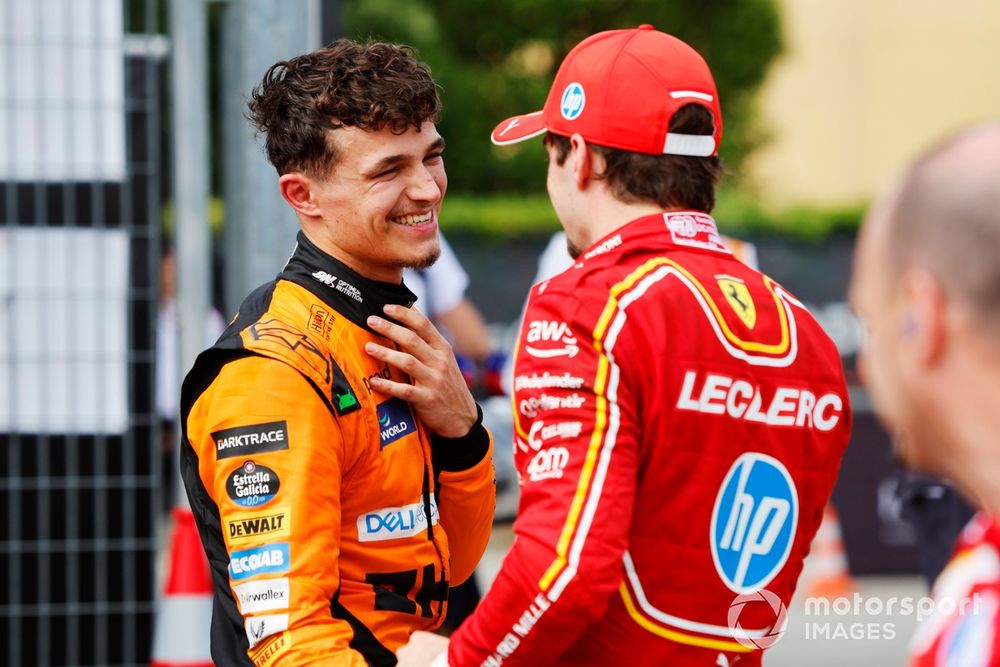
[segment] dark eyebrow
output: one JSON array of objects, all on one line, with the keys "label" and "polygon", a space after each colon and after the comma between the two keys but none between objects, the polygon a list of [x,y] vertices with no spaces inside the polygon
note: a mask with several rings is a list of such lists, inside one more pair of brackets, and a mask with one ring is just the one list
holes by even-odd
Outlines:
[{"label": "dark eyebrow", "polygon": [[[381,173],[385,170],[407,160],[410,156],[403,154],[397,154],[382,158],[369,169],[365,171],[365,176],[370,177],[374,177]],[[444,150],[445,146],[445,140],[441,136],[427,147],[427,153]]]}]

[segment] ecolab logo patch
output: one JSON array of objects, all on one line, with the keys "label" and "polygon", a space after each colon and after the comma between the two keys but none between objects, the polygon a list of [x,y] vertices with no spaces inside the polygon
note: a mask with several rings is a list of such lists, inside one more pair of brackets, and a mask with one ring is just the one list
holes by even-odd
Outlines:
[{"label": "ecolab logo patch", "polygon": [[[381,541],[411,537],[421,533],[427,528],[426,514],[423,503],[418,502],[401,507],[394,507],[379,509],[359,516],[357,523],[359,542]],[[432,495],[431,500],[431,525],[437,525],[439,518],[439,514],[436,502]]]},{"label": "ecolab logo patch", "polygon": [[245,462],[230,475],[227,481],[227,493],[234,502],[244,507],[254,507],[262,505],[272,500],[278,492],[280,485],[280,481],[276,472],[267,467],[250,460]]},{"label": "ecolab logo patch", "polygon": [[381,449],[407,435],[416,433],[416,425],[407,403],[401,399],[393,397],[377,406],[378,424],[380,433]]},{"label": "ecolab logo patch", "polygon": [[231,579],[236,580],[246,579],[264,574],[284,573],[289,570],[289,543],[273,543],[251,549],[232,552],[230,558],[229,572]]},{"label": "ecolab logo patch", "polygon": [[287,537],[290,533],[290,512],[288,508],[280,508],[268,512],[240,515],[226,520],[228,541],[234,543],[244,542],[264,537],[272,539],[276,537]]},{"label": "ecolab logo patch", "polygon": [[287,423],[282,421],[238,427],[219,431],[211,433],[216,449],[218,459],[283,450],[287,450],[289,446],[287,436]]},{"label": "ecolab logo patch", "polygon": [[281,578],[249,581],[232,588],[239,602],[240,612],[244,615],[257,612],[284,609],[289,608],[290,592],[289,580],[286,576]]}]

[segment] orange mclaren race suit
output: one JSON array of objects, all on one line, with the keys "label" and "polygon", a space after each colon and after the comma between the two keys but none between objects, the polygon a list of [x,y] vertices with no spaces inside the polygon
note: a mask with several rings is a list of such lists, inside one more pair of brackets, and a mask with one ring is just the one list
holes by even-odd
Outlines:
[{"label": "orange mclaren race suit", "polygon": [[759,665],[762,651],[778,635],[805,556],[835,482],[849,433],[849,406],[838,351],[803,305],[776,282],[738,261],[720,241],[713,218],[700,212],[654,214],[634,220],[593,245],[565,272],[532,288],[516,352],[514,385],[515,457],[522,492],[512,549],[479,608],[452,637],[446,661],[451,665]]},{"label": "orange mclaren race suit", "polygon": [[300,232],[296,250],[277,279],[253,292],[215,346],[201,354],[184,382],[182,393],[183,442],[180,469],[210,565],[214,586],[212,655],[216,665],[396,665],[395,651],[415,630],[435,628],[444,620],[448,587],[469,578],[485,549],[491,529],[495,496],[490,437],[480,420],[464,438],[443,438],[428,431],[407,403],[371,389],[370,377],[407,381],[401,372],[365,354],[366,341],[388,342],[366,327],[366,318],[391,303],[409,306],[414,297],[405,286],[369,281],[320,251]]}]

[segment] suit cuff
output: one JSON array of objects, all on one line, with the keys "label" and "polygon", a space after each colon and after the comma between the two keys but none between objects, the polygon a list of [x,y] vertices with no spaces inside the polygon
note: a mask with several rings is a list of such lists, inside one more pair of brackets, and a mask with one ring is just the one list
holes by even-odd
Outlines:
[{"label": "suit cuff", "polygon": [[490,437],[488,432],[483,425],[483,410],[477,403],[477,420],[466,435],[455,438],[450,438],[431,433],[432,465],[435,471],[452,472],[461,472],[477,465],[489,452]]}]

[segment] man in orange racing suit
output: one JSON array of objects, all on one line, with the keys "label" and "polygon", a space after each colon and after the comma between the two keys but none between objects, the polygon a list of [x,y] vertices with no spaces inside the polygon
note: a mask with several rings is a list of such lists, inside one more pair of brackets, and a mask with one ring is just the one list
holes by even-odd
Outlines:
[{"label": "man in orange racing suit", "polygon": [[445,145],[434,126],[440,103],[430,72],[403,46],[342,41],[271,67],[250,100],[250,117],[265,136],[268,157],[279,173],[279,188],[301,223],[296,249],[276,280],[253,291],[216,345],[198,357],[182,388],[182,475],[211,567],[215,590],[211,653],[217,665],[394,665],[394,651],[417,629],[434,629],[444,620],[448,587],[468,579],[483,552],[491,529],[495,497],[490,438],[446,341],[425,317],[410,307],[415,297],[400,281],[404,267],[428,267],[440,253],[437,218],[446,183],[442,154]]},{"label": "man in orange racing suit", "polygon": [[[762,651],[780,635],[787,605],[836,478],[850,428],[847,394],[837,349],[804,307],[780,285],[736,259],[720,238],[711,212],[720,165],[716,152],[721,133],[721,114],[711,73],[699,54],[679,40],[646,26],[596,34],[572,49],[561,66],[542,112],[509,119],[494,130],[493,141],[501,145],[547,132],[548,191],[576,264],[532,288],[517,345],[514,377],[515,461],[522,483],[514,543],[493,585],[473,615],[456,632],[434,665],[760,665]],[[426,664],[437,637],[419,634],[400,653],[401,664]]]}]

